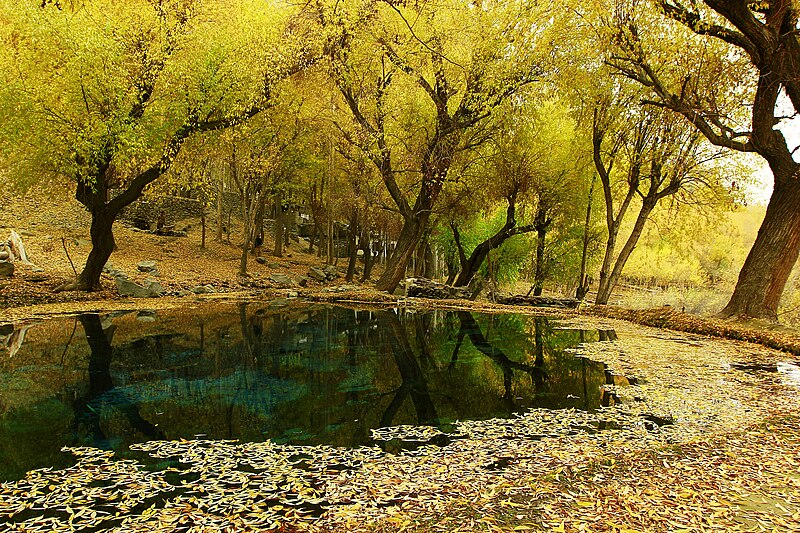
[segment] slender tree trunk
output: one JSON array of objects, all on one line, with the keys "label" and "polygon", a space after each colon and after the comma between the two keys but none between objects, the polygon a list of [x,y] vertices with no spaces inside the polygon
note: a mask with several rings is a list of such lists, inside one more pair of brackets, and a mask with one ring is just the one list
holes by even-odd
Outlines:
[{"label": "slender tree trunk", "polygon": [[778,305],[789,276],[797,260],[800,248],[800,176],[796,175],[792,178],[784,180],[776,179],[776,186],[768,205],[765,217],[754,243],[740,272],[737,284],[729,302],[719,314],[724,317],[745,316],[776,321]]},{"label": "slender tree trunk", "polygon": [[358,208],[353,208],[352,217],[350,221],[350,228],[348,240],[348,248],[349,258],[347,271],[345,279],[348,283],[353,281],[358,256],[357,237],[359,216],[358,215]]},{"label": "slender tree trunk", "polygon": [[206,230],[207,226],[206,221],[206,209],[204,204],[201,208],[201,248],[206,248]]},{"label": "slender tree trunk", "polygon": [[283,251],[283,243],[284,239],[283,232],[284,226],[282,204],[282,196],[280,192],[277,192],[275,196],[274,207],[274,248],[273,255],[277,257],[282,257]]},{"label": "slender tree trunk", "polygon": [[545,241],[547,231],[547,226],[537,229],[536,265],[534,277],[534,285],[533,296],[541,296],[543,290],[543,286],[545,274],[544,263]]},{"label": "slender tree trunk", "polygon": [[591,218],[594,187],[597,176],[593,174],[588,196],[588,200],[584,227],[583,242],[579,279],[579,283],[576,292],[576,299],[583,300],[588,292],[590,283],[586,272],[587,268]]},{"label": "slender tree trunk", "polygon": [[220,176],[220,181],[218,193],[216,209],[217,217],[217,223],[215,240],[220,243],[223,242],[223,185],[222,176]]},{"label": "slender tree trunk", "polygon": [[491,250],[498,247],[511,237],[518,234],[530,232],[535,228],[531,225],[516,228],[515,209],[516,194],[508,199],[507,215],[505,225],[489,238],[478,245],[467,259],[460,241],[460,237],[456,226],[451,224],[458,250],[461,264],[461,271],[453,284],[457,287],[467,286],[478,271]]},{"label": "slender tree trunk", "polygon": [[242,209],[243,230],[242,232],[243,236],[242,251],[240,259],[239,276],[247,276],[247,265],[252,233],[251,215],[252,207],[251,203],[252,199],[246,189],[242,189],[241,195]]},{"label": "slender tree trunk", "polygon": [[368,225],[369,218],[364,216],[364,222],[361,226],[361,242],[360,240],[361,248],[364,253],[364,270],[361,281],[364,282],[370,279],[372,268],[374,264],[374,258],[372,248],[372,243],[370,233],[370,229]]},{"label": "slender tree trunk", "polygon": [[597,304],[603,305],[607,304],[625,265],[639,240],[649,216],[655,206],[656,201],[649,198],[645,198],[642,206],[636,220],[632,231],[615,262],[613,268],[605,279],[605,283],[599,288],[596,300]]}]

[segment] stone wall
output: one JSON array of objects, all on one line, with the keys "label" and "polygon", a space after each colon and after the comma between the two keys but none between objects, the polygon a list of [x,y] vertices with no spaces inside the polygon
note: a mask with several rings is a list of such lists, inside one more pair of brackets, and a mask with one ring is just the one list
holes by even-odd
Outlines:
[{"label": "stone wall", "polygon": [[[124,209],[120,215],[120,220],[137,228],[147,230],[156,229],[159,216],[163,211],[165,226],[171,226],[184,219],[191,218],[197,218],[201,217],[202,204],[199,200],[184,197],[164,195],[159,195],[139,199]],[[235,218],[239,214],[241,205],[238,193],[226,192],[223,196],[223,211],[225,218],[231,212]],[[206,207],[206,215],[212,219],[216,219],[216,204]]]}]

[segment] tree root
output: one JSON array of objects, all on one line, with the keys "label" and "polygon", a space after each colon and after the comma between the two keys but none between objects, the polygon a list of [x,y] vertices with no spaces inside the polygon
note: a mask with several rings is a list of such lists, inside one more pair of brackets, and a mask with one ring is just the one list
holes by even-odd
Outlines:
[{"label": "tree root", "polygon": [[53,289],[53,292],[58,293],[58,292],[69,291],[77,290],[78,288],[77,280],[72,280],[59,285]]}]

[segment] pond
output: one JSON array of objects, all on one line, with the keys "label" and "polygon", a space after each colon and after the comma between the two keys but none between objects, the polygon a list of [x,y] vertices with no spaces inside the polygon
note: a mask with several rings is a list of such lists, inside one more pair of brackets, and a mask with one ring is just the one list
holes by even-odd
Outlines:
[{"label": "pond", "polygon": [[192,309],[91,314],[47,320],[28,328],[20,345],[19,327],[13,354],[0,358],[0,480],[18,479],[34,468],[70,466],[76,458],[60,450],[65,446],[90,446],[126,454],[130,444],[152,440],[217,439],[351,447],[374,444],[372,429],[405,424],[437,426],[445,431],[453,421],[513,416],[532,407],[593,410],[610,401],[602,386],[611,379],[603,364],[575,356],[568,349],[584,342],[614,339],[614,331],[560,329],[557,321],[541,316],[495,315],[456,311],[414,312],[399,309],[361,310],[333,306],[309,305],[283,308],[267,304],[244,303]]}]

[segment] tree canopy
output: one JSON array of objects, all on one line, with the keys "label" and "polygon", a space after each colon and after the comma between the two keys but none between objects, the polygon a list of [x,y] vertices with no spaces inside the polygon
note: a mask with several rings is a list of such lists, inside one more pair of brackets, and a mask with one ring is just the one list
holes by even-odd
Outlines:
[{"label": "tree canopy", "polygon": [[599,276],[597,303],[605,303],[650,221],[666,210],[690,209],[707,214],[731,208],[750,176],[730,159],[737,152],[760,154],[774,174],[774,190],[764,223],[725,313],[776,318],[777,304],[800,249],[800,222],[797,151],[775,125],[798,112],[798,4],[790,1],[681,3],[664,0],[544,4],[526,0],[405,2],[393,0],[316,1],[301,4],[239,0],[156,0],[17,3],[0,1],[0,170],[3,182],[21,189],[73,182],[77,201],[92,213],[92,252],[73,287],[93,290],[114,247],[112,226],[122,209],[139,198],[150,184],[166,181],[202,195],[207,205],[235,180],[243,205],[242,274],[246,273],[247,250],[261,235],[269,211],[276,222],[274,254],[281,255],[284,210],[303,209],[315,228],[308,248],[325,243],[328,261],[334,261],[334,226],[346,227],[351,271],[361,251],[365,261],[386,256],[376,288],[393,291],[412,265],[416,272],[436,275],[434,258],[450,244],[449,281],[466,286],[494,251],[517,234],[532,233],[522,246],[530,252],[514,269],[526,269],[538,293],[546,282],[585,287],[587,268]]}]

